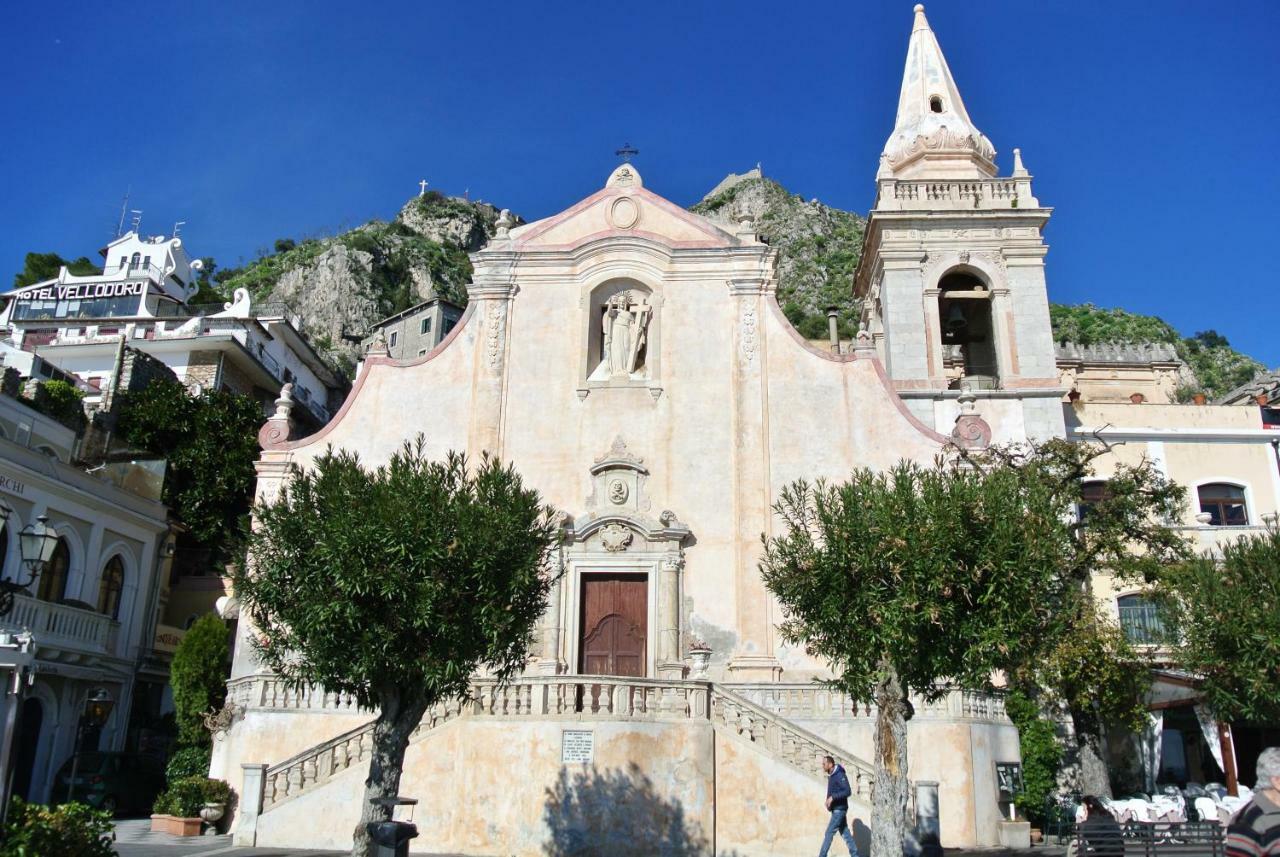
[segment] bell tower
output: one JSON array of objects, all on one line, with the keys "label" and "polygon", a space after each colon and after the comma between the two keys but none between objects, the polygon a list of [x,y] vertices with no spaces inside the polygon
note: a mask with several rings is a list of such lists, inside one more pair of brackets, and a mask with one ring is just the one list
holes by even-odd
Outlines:
[{"label": "bell tower", "polygon": [[916,5],[895,125],[882,153],[877,174],[877,198],[866,228],[862,258],[855,276],[855,294],[863,301],[862,326],[870,333],[895,389],[919,419],[949,434],[959,409],[959,397],[973,397],[999,441],[1062,436],[1064,429],[1045,283],[1043,228],[1052,213],[1033,196],[1031,178],[1015,148],[1011,176],[999,177],[992,142],[973,124],[922,5]]}]

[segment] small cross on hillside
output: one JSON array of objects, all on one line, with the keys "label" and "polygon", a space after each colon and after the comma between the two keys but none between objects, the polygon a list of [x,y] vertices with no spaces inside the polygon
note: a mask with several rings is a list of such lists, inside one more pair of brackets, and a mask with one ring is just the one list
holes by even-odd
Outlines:
[{"label": "small cross on hillside", "polygon": [[616,155],[622,158],[624,163],[629,163],[632,157],[639,154],[639,150],[626,143],[623,147],[615,151]]},{"label": "small cross on hillside", "polygon": [[420,188],[420,196],[425,196],[425,193],[428,183],[425,179],[419,182]]}]

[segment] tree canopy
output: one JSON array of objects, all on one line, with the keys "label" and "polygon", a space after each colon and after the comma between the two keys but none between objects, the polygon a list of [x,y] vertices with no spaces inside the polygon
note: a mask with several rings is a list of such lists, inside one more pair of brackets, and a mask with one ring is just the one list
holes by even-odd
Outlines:
[{"label": "tree canopy", "polygon": [[188,746],[207,746],[210,742],[210,736],[204,725],[203,715],[220,707],[225,699],[227,671],[229,656],[228,632],[225,622],[215,613],[205,613],[188,629],[174,654],[170,677],[179,742]]},{"label": "tree canopy", "polygon": [[32,253],[25,254],[23,269],[14,276],[14,288],[19,288],[58,277],[60,267],[66,266],[71,274],[81,276],[101,274],[101,267],[86,257],[80,257],[74,260],[66,260],[56,253]]},{"label": "tree canopy", "polygon": [[1208,706],[1222,720],[1266,723],[1280,721],[1280,528],[1273,524],[1265,532],[1246,535],[1222,546],[1220,558],[1202,557],[1169,567],[1160,577],[1155,592],[1175,660],[1185,669],[1201,678],[1200,690]]},{"label": "tree canopy", "polygon": [[[363,706],[378,709],[363,821],[378,818],[368,800],[396,794],[408,738],[429,706],[469,693],[471,677],[481,668],[503,681],[523,670],[534,627],[545,609],[548,591],[558,572],[552,565],[552,547],[558,543],[552,512],[512,468],[485,456],[473,470],[463,455],[452,453],[438,463],[426,459],[421,438],[398,451],[386,465],[367,470],[353,452],[328,450],[305,472],[295,467],[277,499],[257,506],[245,566],[234,574],[234,585],[244,613],[259,631],[259,654],[266,665],[287,680],[353,694]],[[356,854],[363,853],[367,845],[362,826],[356,832]]]},{"label": "tree canopy", "polygon": [[775,508],[786,528],[784,534],[768,541],[763,573],[766,583],[786,607],[789,617],[780,628],[785,637],[837,666],[836,685],[857,699],[869,699],[890,667],[907,690],[930,695],[943,691],[943,678],[972,688],[988,685],[993,670],[1015,667],[1019,657],[1037,646],[1069,584],[1061,569],[1061,557],[1069,552],[1070,532],[1060,516],[1060,503],[1040,480],[1026,479],[1014,468],[983,470],[941,465],[931,468],[903,462],[884,474],[858,469],[842,484],[796,482],[784,490]]},{"label": "tree canopy", "polygon": [[175,382],[154,381],[143,389],[123,395],[117,429],[119,437],[131,445],[166,456],[168,463],[163,498],[199,545],[219,555],[236,536],[250,507],[255,476],[254,463],[258,456],[257,433],[264,416],[260,405],[249,397],[223,391],[207,390],[198,396],[191,396],[183,385]]}]

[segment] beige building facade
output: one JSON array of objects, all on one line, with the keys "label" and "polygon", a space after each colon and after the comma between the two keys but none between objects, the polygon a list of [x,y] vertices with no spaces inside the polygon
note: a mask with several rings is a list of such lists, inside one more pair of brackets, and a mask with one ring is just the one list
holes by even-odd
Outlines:
[{"label": "beige building facade", "polygon": [[[601,189],[556,215],[518,227],[504,215],[493,240],[474,255],[468,305],[457,325],[424,355],[397,357],[375,341],[344,406],[318,434],[297,438],[286,395],[263,431],[257,496],[275,498],[291,466],[308,467],[329,447],[350,449],[375,466],[420,433],[434,458],[454,449],[506,459],[565,516],[564,574],[553,592],[526,674],[502,689],[479,677],[472,698],[431,711],[411,740],[401,792],[421,799],[419,849],[470,854],[541,854],[552,837],[600,833],[565,807],[588,805],[665,825],[677,808],[690,853],[810,854],[825,823],[819,757],[830,752],[849,770],[863,845],[869,816],[874,710],[820,687],[828,668],[778,637],[780,611],[759,576],[760,536],[774,534],[770,502],[795,479],[842,478],[854,467],[884,469],[903,459],[929,463],[947,447],[1133,432],[1113,455],[1159,454],[1173,477],[1244,485],[1251,527],[1276,510],[1278,486],[1264,456],[1271,450],[1246,412],[1133,403],[1096,355],[1060,352],[1050,332],[1042,232],[1052,212],[1038,201],[1017,149],[1009,176],[998,176],[993,145],[972,123],[921,6],[916,7],[896,122],[875,177],[878,191],[853,289],[863,300],[863,334],[839,351],[805,342],[787,322],[776,301],[775,256],[747,220],[730,229],[690,213],[648,189],[635,165],[618,166]],[[284,686],[255,660],[250,623],[241,622],[230,689],[235,717],[215,741],[213,771],[241,789],[236,841],[267,846],[343,848],[349,845],[368,757],[371,714],[338,694]],[[935,703],[918,702],[910,727],[912,780],[938,783],[942,843],[948,847],[996,845],[1008,834],[996,777],[1000,766],[1020,762],[1016,732],[996,696],[959,690]],[[1220,474],[1200,473],[1203,442],[1222,451]],[[1083,404],[1068,392],[1093,372],[1098,393]],[[1159,401],[1168,379],[1142,376],[1144,400]],[[642,838],[617,845],[615,853],[662,853]],[[1209,533],[1190,508],[1184,527]],[[496,785],[494,769],[520,772]],[[619,789],[638,798],[619,808]]]}]

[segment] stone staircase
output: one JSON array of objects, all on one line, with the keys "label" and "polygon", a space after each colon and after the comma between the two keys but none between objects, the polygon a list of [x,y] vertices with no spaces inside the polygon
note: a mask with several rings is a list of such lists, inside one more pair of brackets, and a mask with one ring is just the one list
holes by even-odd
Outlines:
[{"label": "stone staircase", "polygon": [[[869,803],[873,773],[871,765],[726,686],[710,682],[607,677],[561,676],[546,677],[528,676],[503,685],[482,678],[474,682],[469,697],[431,708],[410,737],[411,745],[446,725],[464,718],[490,718],[510,720],[569,719],[576,721],[620,720],[659,722],[708,720],[714,729],[818,781],[820,756],[831,755],[846,768],[855,798]],[[372,747],[372,720],[267,768],[264,774],[262,814],[315,790],[340,773],[368,761]],[[356,710],[351,699],[336,694],[286,689],[272,679],[257,679],[255,686],[232,687],[232,695],[255,707],[301,710]]]}]

